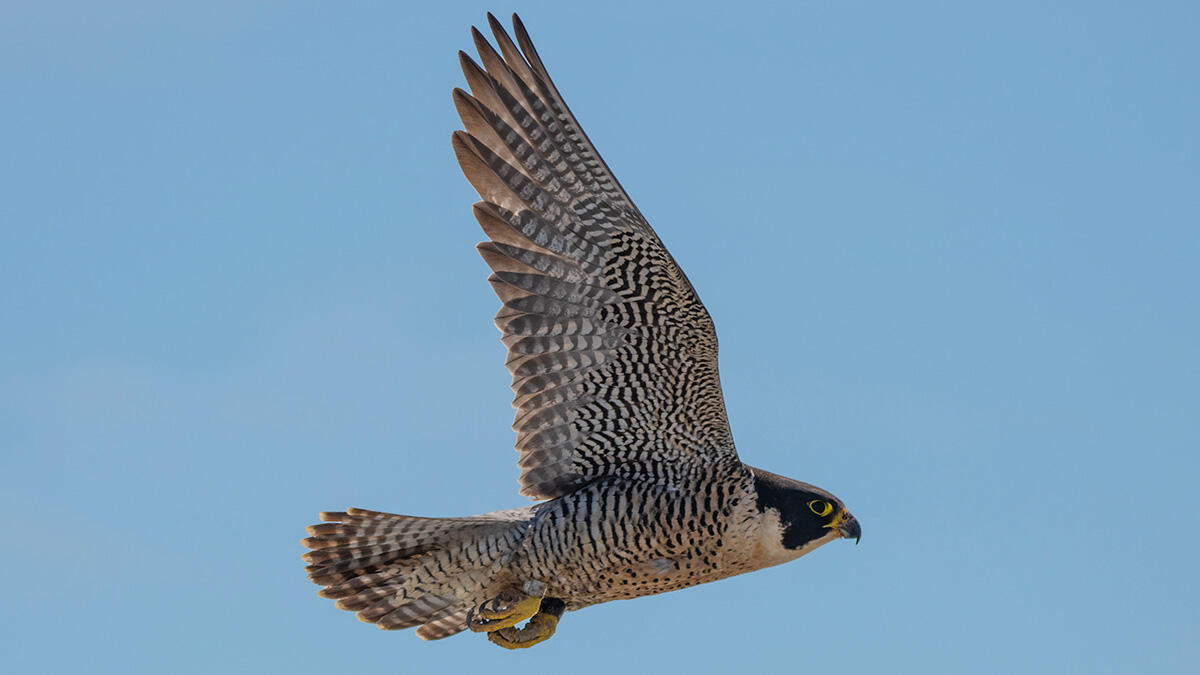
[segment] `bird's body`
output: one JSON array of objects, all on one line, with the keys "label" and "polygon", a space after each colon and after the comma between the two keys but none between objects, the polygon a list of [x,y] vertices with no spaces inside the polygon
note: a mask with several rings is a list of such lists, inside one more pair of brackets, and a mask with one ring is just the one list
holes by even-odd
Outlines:
[{"label": "bird's body", "polygon": [[419,626],[419,636],[435,640],[471,627],[505,647],[527,647],[549,637],[563,611],[678,589],[786,562],[839,537],[858,537],[859,525],[834,496],[818,488],[744,465],[734,448],[720,388],[715,330],[693,287],[601,159],[555,89],[519,20],[514,19],[519,47],[489,15],[500,53],[475,32],[483,68],[461,55],[472,94],[455,90],[455,101],[467,131],[454,133],[454,148],[465,174],[482,196],[474,214],[490,239],[478,248],[494,273],[489,279],[504,305],[495,318],[510,355],[522,493],[544,502],[468,518],[430,519],[360,510],[321,514],[327,522],[309,527],[309,574],[341,608],[357,611],[360,619],[391,629]]},{"label": "bird's body", "polygon": [[740,467],[720,467],[698,480],[671,485],[610,479],[596,482],[550,502],[538,510],[511,561],[524,579],[544,579],[570,610],[616,599],[627,599],[679,589],[758,569],[776,562],[770,547],[772,538],[779,541],[770,524],[756,509],[750,476]]}]

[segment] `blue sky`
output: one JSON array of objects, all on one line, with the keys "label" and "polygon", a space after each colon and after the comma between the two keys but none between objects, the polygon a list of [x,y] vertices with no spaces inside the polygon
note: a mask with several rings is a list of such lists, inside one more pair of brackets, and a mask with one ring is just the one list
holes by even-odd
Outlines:
[{"label": "blue sky", "polygon": [[[628,671],[721,673],[754,668],[803,672],[1192,673],[1200,666],[1200,505],[1195,486],[1200,473],[1200,133],[1200,11],[1195,3],[1034,2],[524,3],[516,7],[477,3],[157,2],[6,2],[0,10],[0,317],[0,504],[8,514],[1,549],[7,581],[0,616],[12,672],[227,673]],[[862,545],[832,544],[795,563],[712,585],[568,614],[553,640],[525,653],[505,653],[472,634],[434,643],[374,629],[319,598],[303,574],[298,541],[319,510],[359,506],[420,515],[463,515],[519,505],[507,375],[469,205],[476,199],[451,154],[452,88],[463,84],[455,55],[488,11],[520,11],[559,86],[608,162],[689,275],[718,324],[724,393],[743,460],[833,490],[863,522]]]}]

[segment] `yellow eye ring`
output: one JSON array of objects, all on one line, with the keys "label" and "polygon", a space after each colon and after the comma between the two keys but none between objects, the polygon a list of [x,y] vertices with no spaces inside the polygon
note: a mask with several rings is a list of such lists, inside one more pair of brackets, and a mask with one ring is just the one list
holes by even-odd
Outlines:
[{"label": "yellow eye ring", "polygon": [[834,508],[830,502],[822,500],[812,500],[808,502],[808,506],[813,513],[821,517],[828,516]]}]

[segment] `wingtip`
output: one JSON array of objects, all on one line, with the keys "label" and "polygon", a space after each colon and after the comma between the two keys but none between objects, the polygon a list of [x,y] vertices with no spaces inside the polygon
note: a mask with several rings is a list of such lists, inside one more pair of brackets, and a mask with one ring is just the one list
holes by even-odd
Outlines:
[{"label": "wingtip", "polygon": [[455,87],[452,91],[452,100],[461,119],[464,115],[464,106],[477,109],[474,103],[475,99],[467,92],[461,88]]},{"label": "wingtip", "polygon": [[513,25],[516,36],[521,49],[532,66],[536,67],[540,64],[540,60],[533,46],[532,40],[526,27],[517,14],[513,13]]},{"label": "wingtip", "polygon": [[461,162],[464,157],[474,157],[469,140],[472,138],[469,133],[464,130],[459,129],[452,132],[452,146]]},{"label": "wingtip", "polygon": [[491,49],[487,39],[477,27],[473,26],[471,27],[472,39],[475,44],[477,51],[481,51]]},{"label": "wingtip", "polygon": [[489,27],[494,33],[499,30],[500,31],[504,31],[503,26],[495,16],[491,12],[487,12],[487,18]]}]

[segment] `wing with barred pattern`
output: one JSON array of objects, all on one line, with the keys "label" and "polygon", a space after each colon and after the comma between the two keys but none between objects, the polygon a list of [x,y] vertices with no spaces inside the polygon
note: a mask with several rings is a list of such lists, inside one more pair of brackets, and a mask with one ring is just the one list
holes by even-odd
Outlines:
[{"label": "wing with barred pattern", "polygon": [[466,131],[456,131],[451,139],[462,170],[483,200],[475,205],[475,215],[489,239],[477,247],[494,273],[488,278],[504,305],[495,318],[508,352],[507,365],[512,374],[521,493],[539,499],[558,497],[589,481],[606,476],[668,481],[714,463],[737,462],[720,387],[714,326],[693,287],[589,141],[555,87],[518,17],[514,16],[516,44],[489,13],[498,53],[478,31],[472,31],[482,65],[459,53],[471,93],[456,89],[453,97]]}]

